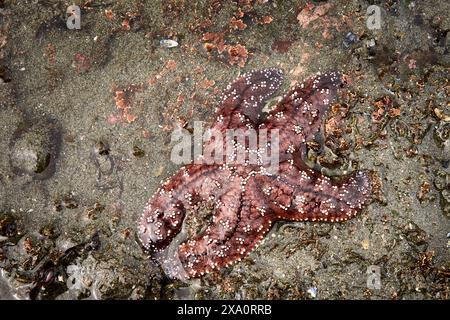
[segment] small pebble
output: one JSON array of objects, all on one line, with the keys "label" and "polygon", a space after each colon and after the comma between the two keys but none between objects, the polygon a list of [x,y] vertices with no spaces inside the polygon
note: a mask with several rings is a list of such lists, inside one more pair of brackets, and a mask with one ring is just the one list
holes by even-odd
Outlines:
[{"label": "small pebble", "polygon": [[145,156],[145,152],[140,148],[137,146],[133,146],[133,154],[135,157],[140,158],[144,156]]},{"label": "small pebble", "polygon": [[343,41],[343,45],[345,48],[349,48],[351,45],[357,41],[357,35],[350,31],[345,36]]},{"label": "small pebble", "polygon": [[308,289],[307,292],[310,296],[312,298],[316,298],[317,294],[317,289],[316,287],[312,287]]},{"label": "small pebble", "polygon": [[178,42],[174,40],[168,39],[163,39],[161,40],[160,41],[160,46],[164,47],[165,48],[171,48],[176,47],[178,46]]},{"label": "small pebble", "polygon": [[108,155],[110,150],[109,145],[101,141],[100,141],[98,142],[97,142],[94,148],[96,153],[100,155]]}]

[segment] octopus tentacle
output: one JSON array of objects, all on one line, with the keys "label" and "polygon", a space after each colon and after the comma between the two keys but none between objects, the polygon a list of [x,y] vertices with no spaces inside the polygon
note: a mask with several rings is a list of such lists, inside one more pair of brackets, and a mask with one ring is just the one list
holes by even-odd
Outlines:
[{"label": "octopus tentacle", "polygon": [[[229,219],[230,210],[227,206],[224,210],[219,210],[220,214],[216,215],[217,219],[203,232],[192,238],[182,243],[179,247],[177,256],[180,262],[177,270],[180,271],[180,264],[189,277],[195,277],[219,269],[232,263],[239,261],[249,253],[263,238],[270,228],[273,220],[267,218],[272,214],[263,207],[264,198],[255,183],[254,179],[251,178],[247,184],[252,191],[243,198],[238,197],[232,212],[236,217],[231,224],[227,226],[227,233],[222,232],[223,222],[227,221],[221,216],[225,215]],[[240,190],[235,190],[229,196],[236,196],[235,192]],[[259,198],[261,202],[255,202],[255,198]]]},{"label": "octopus tentacle", "polygon": [[305,168],[301,170],[285,162],[280,167],[281,174],[276,177],[270,176],[259,177],[260,184],[263,188],[271,207],[276,213],[279,219],[287,220],[308,221],[327,221],[331,222],[347,220],[355,216],[370,199],[371,189],[371,182],[369,172],[365,171],[355,171],[350,175],[339,180],[332,179],[321,174],[313,170]]},{"label": "octopus tentacle", "polygon": [[[307,141],[312,139],[314,135],[320,128],[323,118],[331,103],[336,97],[337,90],[341,85],[341,75],[337,72],[332,71],[324,74],[317,75],[307,80],[299,86],[291,90],[277,106],[274,110],[270,112],[265,123],[261,124],[261,128],[266,128],[270,130],[276,129],[280,129],[280,155],[286,154],[292,154],[297,150],[302,149],[301,145]],[[280,157],[280,159],[286,159],[286,157]]]},{"label": "octopus tentacle", "polygon": [[191,209],[200,202],[215,196],[225,182],[226,176],[222,170],[220,170],[218,165],[205,166],[199,165],[189,165],[180,169],[173,177],[166,181],[151,199],[145,209],[140,221],[139,236],[144,247],[151,252],[156,252],[164,249],[181,230],[182,225],[187,210]]},{"label": "octopus tentacle", "polygon": [[[245,136],[249,129],[257,129],[257,125],[260,120],[261,112],[266,102],[276,91],[280,86],[283,80],[282,71],[278,69],[273,68],[255,71],[242,75],[227,87],[222,96],[221,102],[216,112],[214,123],[209,131],[211,138],[206,141],[203,146],[203,154],[220,161],[226,162],[229,164],[239,161],[230,154],[246,153],[244,158],[249,159],[248,151],[250,142],[249,138]],[[230,151],[225,149],[228,143],[233,141],[234,145],[234,150],[227,154],[216,155],[216,150]],[[232,132],[226,131],[233,128]]]},{"label": "octopus tentacle", "polygon": [[219,106],[216,111],[216,117],[212,127],[219,130],[234,128],[246,128],[249,126],[254,127],[259,121],[262,109],[267,101],[276,91],[280,86],[283,80],[282,71],[274,68],[259,70],[244,74],[238,78],[228,86],[224,92]]}]

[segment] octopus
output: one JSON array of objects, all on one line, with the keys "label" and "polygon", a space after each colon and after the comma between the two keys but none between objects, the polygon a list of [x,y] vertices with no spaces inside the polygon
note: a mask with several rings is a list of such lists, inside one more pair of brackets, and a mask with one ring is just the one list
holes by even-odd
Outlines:
[{"label": "octopus", "polygon": [[[305,163],[306,142],[312,140],[320,129],[329,106],[336,98],[337,92],[343,85],[339,72],[329,72],[315,75],[289,91],[271,111],[263,113],[267,103],[282,84],[283,76],[281,69],[269,68],[244,74],[228,85],[216,110],[215,119],[210,127],[225,134],[228,129],[253,130],[279,130],[278,145],[279,159],[277,170],[268,170],[269,163],[263,159],[261,149],[256,150],[258,161],[254,163],[238,161],[236,153],[243,149],[248,157],[252,151],[247,143],[235,143],[233,153],[229,154],[223,163],[191,163],[184,166],[161,186],[148,203],[138,223],[138,237],[145,251],[161,266],[168,277],[181,280],[200,277],[208,273],[231,265],[240,261],[259,245],[276,221],[342,222],[355,217],[372,198],[371,172],[358,170],[347,176],[337,179],[328,177],[308,167]],[[203,146],[205,152],[212,148],[214,141],[206,141]],[[272,138],[268,138],[266,147],[271,147]]]}]

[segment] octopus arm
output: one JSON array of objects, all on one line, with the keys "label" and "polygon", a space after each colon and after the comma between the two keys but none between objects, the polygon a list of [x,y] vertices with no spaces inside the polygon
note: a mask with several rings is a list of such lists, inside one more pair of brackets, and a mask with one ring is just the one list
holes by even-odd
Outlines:
[{"label": "octopus arm", "polygon": [[139,237],[142,244],[151,254],[163,250],[181,230],[182,224],[185,217],[186,211],[191,209],[200,202],[206,200],[217,192],[227,179],[225,172],[221,171],[217,165],[189,165],[180,169],[177,173],[164,183],[148,203],[143,213],[139,222]]},{"label": "octopus arm", "polygon": [[[172,270],[183,270],[183,272],[176,274],[179,279],[181,274],[188,278],[191,277],[196,277],[239,261],[247,255],[263,238],[270,228],[273,216],[265,210],[263,204],[264,200],[257,186],[254,181],[250,181],[246,186],[250,189],[242,199],[239,195],[240,191],[234,189],[226,196],[233,197],[238,205],[232,208],[223,207],[216,209],[215,221],[209,225],[205,231],[195,237],[183,242],[179,247],[177,257],[182,269],[176,264],[172,265]],[[224,225],[220,222],[226,221],[230,222],[224,230]],[[255,197],[260,198],[255,202]],[[175,275],[173,271],[171,274]]]},{"label": "octopus arm", "polygon": [[259,121],[261,112],[266,102],[276,91],[280,86],[283,80],[282,71],[274,68],[269,68],[255,71],[242,75],[229,85],[224,92],[220,103],[216,112],[216,119],[212,127],[221,130],[226,129],[245,128],[249,125],[254,127]]},{"label": "octopus arm", "polygon": [[282,164],[281,173],[277,178],[271,176],[261,177],[261,183],[267,190],[266,195],[272,209],[276,214],[278,219],[298,221],[324,221],[328,222],[343,221],[353,218],[371,198],[371,184],[370,173],[367,171],[355,171],[350,175],[339,180],[335,180],[320,174],[310,169],[299,170],[294,166],[286,163]]},{"label": "octopus arm", "polygon": [[271,130],[275,129],[279,129],[280,135],[280,153],[291,152],[295,149],[297,149],[306,141],[312,139],[321,126],[324,115],[329,108],[331,102],[336,98],[337,90],[341,85],[341,75],[337,72],[327,72],[329,73],[320,74],[308,79],[301,84],[290,91],[274,110],[269,113],[264,127]]}]

